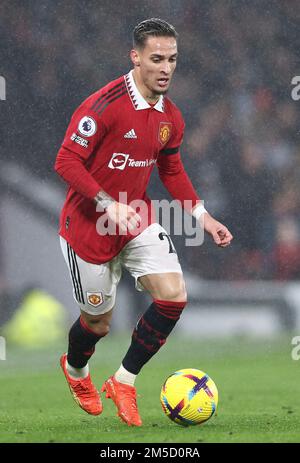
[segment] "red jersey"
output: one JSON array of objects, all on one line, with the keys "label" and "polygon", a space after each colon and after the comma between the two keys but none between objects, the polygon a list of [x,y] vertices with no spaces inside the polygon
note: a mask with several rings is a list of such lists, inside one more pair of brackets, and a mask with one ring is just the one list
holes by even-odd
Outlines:
[{"label": "red jersey", "polygon": [[[140,93],[135,84],[132,71],[126,75],[118,78],[87,98],[77,109],[73,115],[55,163],[55,170],[70,184],[60,219],[60,235],[66,239],[78,255],[87,262],[99,264],[109,261],[120,252],[126,243],[136,235],[101,235],[97,232],[96,223],[102,213],[96,211],[96,206],[93,199],[101,188],[118,202],[120,192],[127,193],[127,204],[134,200],[143,200],[150,205],[146,190],[153,167],[157,165],[161,179],[172,196],[180,201],[191,200],[193,206],[200,200],[183,167],[180,157],[179,148],[183,138],[184,122],[181,113],[170,99],[161,95],[155,106],[150,106]],[[143,219],[139,232],[145,228]]]}]

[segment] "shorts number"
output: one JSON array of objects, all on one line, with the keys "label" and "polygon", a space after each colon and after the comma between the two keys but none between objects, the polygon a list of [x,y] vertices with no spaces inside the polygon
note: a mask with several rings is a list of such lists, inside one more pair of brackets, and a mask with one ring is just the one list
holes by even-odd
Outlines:
[{"label": "shorts number", "polygon": [[158,235],[160,240],[163,240],[165,238],[168,240],[169,244],[169,253],[176,253],[176,250],[169,235],[167,233],[161,232],[160,231],[159,235]]}]

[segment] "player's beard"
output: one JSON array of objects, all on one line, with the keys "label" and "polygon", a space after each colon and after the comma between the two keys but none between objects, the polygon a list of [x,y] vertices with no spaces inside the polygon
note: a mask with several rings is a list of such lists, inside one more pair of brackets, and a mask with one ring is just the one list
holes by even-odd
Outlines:
[{"label": "player's beard", "polygon": [[167,94],[169,90],[169,85],[168,88],[159,90],[160,89],[153,89],[149,88],[149,90],[150,90],[152,94],[154,99],[159,96],[163,95],[163,96]]},{"label": "player's beard", "polygon": [[157,96],[164,95],[166,95],[168,93],[169,89],[165,89],[167,90],[157,91],[155,92]]}]

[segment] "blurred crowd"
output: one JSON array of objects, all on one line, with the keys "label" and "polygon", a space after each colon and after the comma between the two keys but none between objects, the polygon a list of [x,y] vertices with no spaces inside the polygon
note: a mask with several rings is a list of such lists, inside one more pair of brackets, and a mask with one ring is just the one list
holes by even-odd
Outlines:
[{"label": "blurred crowd", "polygon": [[[229,1],[183,0],[154,0],[150,2],[127,0],[20,1],[12,0],[0,4],[1,73],[7,80],[7,102],[1,104],[1,156],[24,163],[42,178],[58,181],[53,171],[53,163],[71,114],[83,99],[111,80],[127,72],[131,68],[128,55],[131,45],[131,32],[136,23],[148,17],[160,17],[173,23],[179,33],[179,60],[170,95],[184,115],[186,126],[182,155],[186,169],[210,212],[229,227],[235,238],[231,246],[224,251],[214,247],[208,239],[200,249],[183,248],[183,239],[176,242],[184,269],[197,273],[201,278],[220,279],[267,279],[290,280],[300,278],[300,197],[299,193],[300,165],[299,123],[300,103],[291,98],[293,76],[299,74],[300,24],[300,2],[296,0],[233,0]],[[155,175],[150,186],[151,196],[166,195]]]}]

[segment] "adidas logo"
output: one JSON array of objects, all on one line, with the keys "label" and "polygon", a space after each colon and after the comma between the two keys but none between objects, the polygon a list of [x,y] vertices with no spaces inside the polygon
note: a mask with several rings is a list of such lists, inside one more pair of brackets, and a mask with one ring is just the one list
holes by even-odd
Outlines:
[{"label": "adidas logo", "polygon": [[134,129],[132,129],[124,135],[124,138],[129,138],[136,139],[137,137],[136,133],[135,133]]}]

